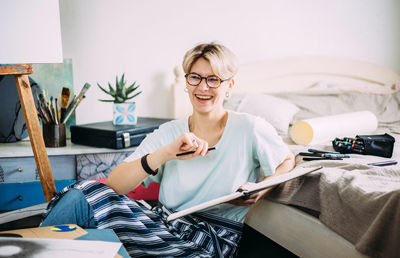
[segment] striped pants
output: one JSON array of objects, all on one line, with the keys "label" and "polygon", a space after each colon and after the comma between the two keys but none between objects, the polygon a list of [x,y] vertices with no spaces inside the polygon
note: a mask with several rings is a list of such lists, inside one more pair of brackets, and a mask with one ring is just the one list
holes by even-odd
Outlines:
[{"label": "striped pants", "polygon": [[[124,195],[119,196],[110,188],[105,185],[95,181],[80,181],[63,189],[50,202],[44,215],[44,220],[48,216],[61,198],[71,189],[77,189],[81,191],[93,212],[94,223],[98,229],[113,229],[124,246],[132,257],[236,257],[243,224],[208,213],[203,212],[195,213],[167,223],[166,219],[171,212],[164,207],[155,207],[150,210],[140,203]],[[60,217],[60,224],[65,224]],[[88,223],[78,226],[85,227]],[[88,213],[87,209],[81,213]]]}]

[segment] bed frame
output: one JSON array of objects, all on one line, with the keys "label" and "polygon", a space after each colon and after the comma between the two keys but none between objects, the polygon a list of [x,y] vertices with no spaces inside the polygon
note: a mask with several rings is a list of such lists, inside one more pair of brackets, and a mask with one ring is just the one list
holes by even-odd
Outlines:
[{"label": "bed frame", "polygon": [[[233,92],[242,93],[246,92],[271,93],[296,91],[307,88],[321,81],[329,83],[338,83],[346,85],[362,86],[366,83],[373,83],[382,85],[392,85],[400,82],[400,75],[384,67],[375,64],[341,58],[325,57],[294,57],[288,58],[266,60],[240,66],[239,71],[236,77]],[[245,223],[300,257],[367,257],[355,249],[354,245],[325,226],[316,218],[293,207],[276,203],[263,199],[253,206],[247,215]],[[183,69],[179,66],[174,69],[175,81],[172,85],[173,113],[173,118],[182,118],[192,114],[192,107],[184,90],[185,86]]]}]

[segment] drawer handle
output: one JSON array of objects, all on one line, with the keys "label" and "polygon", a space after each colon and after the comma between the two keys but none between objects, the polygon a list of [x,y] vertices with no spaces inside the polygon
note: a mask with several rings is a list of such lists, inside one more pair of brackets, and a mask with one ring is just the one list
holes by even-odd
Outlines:
[{"label": "drawer handle", "polygon": [[20,201],[24,200],[22,199],[24,198],[20,195],[18,195],[17,199]]},{"label": "drawer handle", "polygon": [[23,172],[23,170],[20,166],[17,170],[17,172]]}]

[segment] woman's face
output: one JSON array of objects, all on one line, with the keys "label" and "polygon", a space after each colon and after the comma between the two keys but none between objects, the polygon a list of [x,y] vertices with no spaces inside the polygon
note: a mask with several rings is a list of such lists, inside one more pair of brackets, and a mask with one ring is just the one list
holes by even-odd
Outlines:
[{"label": "woman's face", "polygon": [[[223,111],[223,103],[225,94],[231,82],[229,80],[222,82],[218,88],[209,88],[206,82],[206,79],[202,79],[198,86],[192,86],[186,82],[186,87],[188,88],[188,92],[190,100],[195,111],[202,113],[208,113],[213,112]],[[203,58],[199,58],[192,66],[190,73],[194,73],[199,75],[202,77],[215,76],[213,71],[209,62]]]}]

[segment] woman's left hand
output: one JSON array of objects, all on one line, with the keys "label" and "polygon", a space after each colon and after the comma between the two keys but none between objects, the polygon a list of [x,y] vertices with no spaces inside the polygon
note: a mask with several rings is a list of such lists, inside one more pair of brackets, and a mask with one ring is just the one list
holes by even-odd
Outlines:
[{"label": "woman's left hand", "polygon": [[[253,194],[248,197],[248,198],[244,200],[245,199],[238,198],[229,202],[231,204],[241,206],[250,206],[257,202],[259,200],[263,198],[271,191],[275,188],[268,188],[266,189],[261,191]],[[277,167],[275,172],[274,175],[265,177],[262,181],[268,180],[270,178],[282,175],[287,173],[294,168],[295,164],[293,152],[289,152],[287,156],[283,162]],[[250,186],[255,184],[257,183],[248,182],[239,187],[241,189],[246,189]]]},{"label": "woman's left hand", "polygon": [[[271,189],[267,189],[250,195],[247,199],[238,198],[228,202],[228,203],[239,206],[250,206],[254,204],[259,200],[263,198]],[[248,182],[238,188],[241,189],[245,189],[249,188],[249,186],[253,185],[256,183]]]}]

